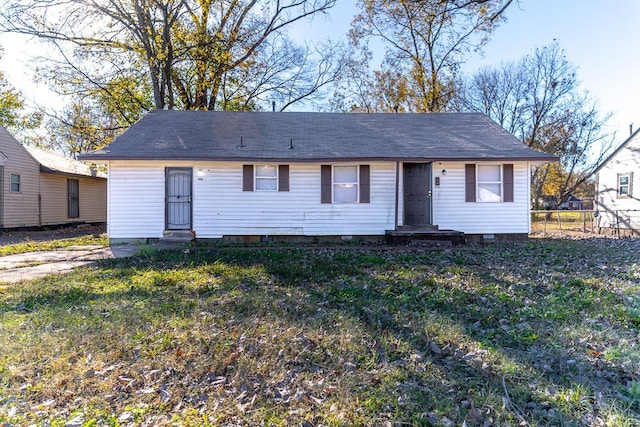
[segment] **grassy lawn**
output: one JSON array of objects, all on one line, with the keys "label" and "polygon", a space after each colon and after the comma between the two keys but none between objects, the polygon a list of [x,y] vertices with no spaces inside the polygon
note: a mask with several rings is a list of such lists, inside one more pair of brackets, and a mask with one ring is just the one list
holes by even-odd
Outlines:
[{"label": "grassy lawn", "polygon": [[168,251],[146,251],[130,259],[108,260],[68,275],[48,278],[0,289],[0,424],[61,426],[70,421],[76,425],[217,425],[331,426],[354,425],[493,425],[638,426],[640,413],[640,292],[639,240],[570,241],[537,239],[526,243],[438,249],[356,245],[252,248],[196,248]]}]

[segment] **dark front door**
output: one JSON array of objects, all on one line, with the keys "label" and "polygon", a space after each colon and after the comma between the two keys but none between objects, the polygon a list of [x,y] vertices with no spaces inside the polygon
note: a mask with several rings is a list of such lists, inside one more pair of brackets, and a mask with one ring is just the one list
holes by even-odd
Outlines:
[{"label": "dark front door", "polygon": [[431,163],[405,163],[403,169],[404,201],[404,225],[416,226],[427,225],[431,225],[432,221],[431,216]]},{"label": "dark front door", "polygon": [[192,226],[191,222],[192,214],[191,192],[192,184],[192,172],[191,168],[166,168],[166,230],[190,230]]},{"label": "dark front door", "polygon": [[68,195],[68,218],[79,218],[79,180],[75,179],[67,179]]}]

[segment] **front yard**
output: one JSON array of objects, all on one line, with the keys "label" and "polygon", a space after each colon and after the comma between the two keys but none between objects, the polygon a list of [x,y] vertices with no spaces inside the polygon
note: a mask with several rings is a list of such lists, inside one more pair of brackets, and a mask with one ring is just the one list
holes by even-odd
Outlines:
[{"label": "front yard", "polygon": [[577,425],[637,426],[640,415],[640,240],[554,240],[534,239],[526,243],[460,247],[447,249],[344,245],[333,246],[201,247],[164,251],[145,251],[133,258],[104,261],[66,276],[51,277],[15,286],[0,287],[0,425],[301,425],[305,426],[378,425]]}]

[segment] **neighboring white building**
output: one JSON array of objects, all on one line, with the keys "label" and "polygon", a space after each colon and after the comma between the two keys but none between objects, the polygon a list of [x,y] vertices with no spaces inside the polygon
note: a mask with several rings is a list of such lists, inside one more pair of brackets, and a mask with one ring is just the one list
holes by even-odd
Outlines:
[{"label": "neighboring white building", "polygon": [[600,227],[624,230],[631,234],[640,234],[640,129],[635,132],[614,151],[596,170],[596,192],[595,209],[598,213],[597,221]]},{"label": "neighboring white building", "polygon": [[242,236],[384,236],[386,231],[407,227],[451,229],[474,235],[527,235],[529,231],[529,195],[531,166],[554,161],[555,157],[532,150],[482,114],[370,114],[165,111],[157,110],[149,113],[104,149],[86,154],[81,158],[108,164],[108,234],[111,239],[156,239],[181,230],[198,238],[215,239]]}]

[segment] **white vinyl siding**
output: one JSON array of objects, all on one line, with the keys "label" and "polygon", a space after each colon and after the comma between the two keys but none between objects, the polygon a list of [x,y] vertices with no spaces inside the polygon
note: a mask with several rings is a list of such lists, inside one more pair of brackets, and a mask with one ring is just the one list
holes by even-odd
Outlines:
[{"label": "white vinyl siding", "polygon": [[[134,163],[125,163],[121,166],[115,166],[115,162],[109,167],[108,188],[109,209],[107,225],[109,237],[118,239],[155,238],[161,238],[164,230],[165,196],[165,171],[164,164]],[[180,164],[175,167],[184,166]]]},{"label": "white vinyl siding", "polygon": [[224,235],[301,235],[313,236],[334,235],[384,235],[385,230],[393,229],[395,216],[395,162],[375,162],[370,164],[370,203],[321,204],[321,163],[294,163],[289,165],[289,192],[261,191],[242,191],[242,168],[240,163],[228,162],[135,162],[111,161],[109,168],[109,194],[110,198],[108,228],[110,238],[157,238],[162,236],[164,225],[164,167],[193,167],[194,174],[193,191],[193,228],[198,238],[218,238]]},{"label": "white vinyl siding", "polygon": [[[465,163],[438,162],[433,164],[433,180],[438,177],[441,185],[433,187],[432,201],[433,211],[433,224],[438,225],[440,229],[452,229],[472,234],[529,233],[529,165],[525,162],[513,162],[514,184],[514,202],[486,203],[465,203]],[[477,166],[482,166],[482,162],[477,162]],[[446,169],[446,173],[441,172]]]},{"label": "white vinyl siding", "polygon": [[242,179],[241,170],[235,163],[219,163],[207,164],[196,163],[193,168],[204,171],[203,180],[194,182],[194,229],[198,237],[212,238],[224,235],[306,235],[311,236],[334,235],[382,235],[388,229],[392,229],[394,220],[395,164],[389,162],[371,163],[371,204],[320,204],[321,180],[319,163],[289,164],[289,192],[241,192],[237,190]]},{"label": "white vinyl siding", "polygon": [[625,146],[603,165],[597,174],[596,183],[596,204],[595,208],[600,215],[597,219],[599,226],[605,228],[614,227],[640,229],[640,199],[637,195],[637,190],[640,186],[640,135],[636,134],[634,138],[628,141]]},{"label": "white vinyl siding", "polygon": [[[193,188],[193,228],[198,238],[219,238],[225,235],[295,235],[318,236],[343,235],[383,235],[386,230],[393,229],[395,220],[396,162],[370,162],[370,203],[321,203],[321,163],[293,163],[289,165],[290,192],[264,191],[241,191],[243,176],[241,164],[233,162],[133,162],[111,161],[109,171],[109,238],[160,238],[164,229],[164,213],[165,167],[192,167],[194,175]],[[529,233],[529,164],[525,162],[514,162],[514,201],[510,203],[465,203],[465,163],[443,163],[434,166],[434,177],[440,177],[440,187],[433,187],[433,223],[443,229],[452,229],[472,234]],[[401,199],[398,205],[398,219],[403,218]],[[397,192],[402,197],[402,178]]]}]

